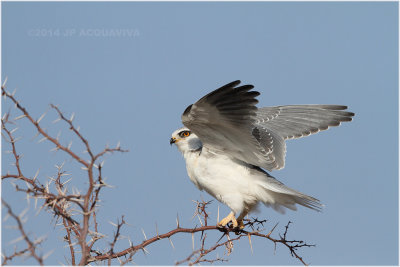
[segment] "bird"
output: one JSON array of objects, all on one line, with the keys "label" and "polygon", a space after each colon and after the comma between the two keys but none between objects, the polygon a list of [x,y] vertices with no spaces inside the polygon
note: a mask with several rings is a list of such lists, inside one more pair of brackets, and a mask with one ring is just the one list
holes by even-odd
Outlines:
[{"label": "bird", "polygon": [[285,213],[286,209],[297,210],[296,204],[321,212],[323,206],[319,200],[288,187],[267,172],[284,168],[286,151],[286,140],[308,136],[341,124],[341,122],[350,122],[355,114],[346,110],[349,107],[342,105],[288,105],[257,108],[259,92],[254,90],[254,86],[249,84],[241,85],[241,80],[236,80],[221,87],[209,93],[187,107],[180,118],[184,126],[174,131],[170,140],[170,145],[175,144],[182,154],[186,162],[186,167],[189,178],[199,190],[205,191],[220,202],[229,207],[231,211],[227,216],[217,223],[218,227],[230,227],[242,229],[245,227],[243,220],[247,214],[256,210],[259,203],[272,208],[281,214]]}]

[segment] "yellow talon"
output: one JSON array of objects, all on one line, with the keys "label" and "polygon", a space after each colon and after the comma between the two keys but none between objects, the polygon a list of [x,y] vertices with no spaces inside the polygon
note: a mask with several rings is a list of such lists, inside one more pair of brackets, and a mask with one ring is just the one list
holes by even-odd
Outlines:
[{"label": "yellow talon", "polygon": [[243,221],[239,221],[240,225],[238,223],[238,222],[235,217],[233,212],[231,212],[228,216],[221,220],[217,225],[221,227],[225,227],[229,222],[232,222],[233,228],[235,228],[239,225],[240,229],[242,229],[244,228]]}]

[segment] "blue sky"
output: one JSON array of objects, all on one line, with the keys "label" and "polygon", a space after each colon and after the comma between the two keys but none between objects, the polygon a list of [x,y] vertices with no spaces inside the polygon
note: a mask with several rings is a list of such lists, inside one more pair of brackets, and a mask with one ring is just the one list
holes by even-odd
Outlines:
[{"label": "blue sky", "polygon": [[[104,171],[107,181],[116,187],[103,191],[100,225],[103,233],[112,235],[114,229],[107,221],[114,221],[123,214],[131,226],[124,231],[136,244],[143,240],[141,229],[149,236],[155,235],[156,222],[161,233],[174,228],[177,212],[183,226],[192,227],[198,222],[191,220],[194,209],[192,200],[213,198],[196,189],[187,176],[183,158],[175,147],[169,147],[170,134],[181,125],[180,116],[186,107],[211,90],[236,79],[253,84],[260,93],[259,106],[294,104],[346,104],[356,115],[354,121],[307,138],[288,141],[285,169],[271,173],[290,187],[320,199],[326,206],[321,214],[304,208],[281,215],[263,206],[257,217],[268,219],[267,230],[278,222],[280,233],[289,220],[294,222],[289,234],[296,239],[303,239],[318,246],[300,251],[305,261],[314,265],[398,265],[398,2],[292,2],[150,3],[130,2],[50,3],[2,2],[2,82],[7,75],[9,91],[17,88],[16,96],[36,118],[49,109],[49,103],[57,104],[66,114],[76,113],[75,120],[95,151],[101,151],[105,144],[115,145],[118,141],[131,152],[107,156]],[[50,154],[51,145],[30,140],[34,135],[33,128],[20,119],[17,134],[23,138],[18,144],[24,155],[23,170],[33,176],[39,167],[43,181],[55,172],[53,165],[64,161],[77,186],[85,186],[84,177],[68,157],[60,152]],[[253,255],[246,240],[237,243],[227,265],[290,265],[299,263],[284,249],[278,248],[275,254],[272,244],[262,240],[253,240]],[[174,264],[191,253],[191,236],[174,236],[175,249],[166,240],[148,247],[150,255],[138,254],[134,263],[142,265]],[[50,223],[51,216],[44,211],[37,216],[31,211],[27,227],[38,236],[46,235],[48,240],[43,247],[44,253],[57,248],[45,263],[59,265],[68,251],[62,243],[63,233]],[[28,204],[5,180],[2,185],[2,196],[20,213]],[[50,124],[56,116],[51,110],[43,122],[54,136],[61,130],[61,139],[66,145],[73,137],[61,124]],[[2,228],[2,249],[9,253],[12,249],[8,242],[17,237],[13,230]],[[7,155],[2,153],[2,173],[13,170]],[[217,204],[215,200],[210,208],[212,222],[216,223]],[[80,153],[83,149],[75,139],[72,148]],[[3,100],[2,112],[9,111],[10,104]],[[126,36],[112,36],[111,31],[124,32]],[[229,213],[229,209],[220,204],[221,214]],[[12,262],[16,264],[33,264],[30,260]],[[210,242],[219,238],[219,234],[209,235]],[[121,241],[120,249],[128,246],[128,241]]]}]

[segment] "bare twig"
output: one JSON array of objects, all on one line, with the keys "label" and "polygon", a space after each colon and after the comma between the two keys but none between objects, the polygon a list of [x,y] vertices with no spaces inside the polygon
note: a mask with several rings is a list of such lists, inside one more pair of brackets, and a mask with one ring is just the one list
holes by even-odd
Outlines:
[{"label": "bare twig", "polygon": [[[271,237],[271,234],[275,228],[276,224],[268,234],[263,234],[258,231],[260,230],[252,231],[248,231],[225,227],[224,229],[217,226],[207,226],[205,225],[201,227],[191,228],[183,228],[180,226],[164,234],[158,234],[152,238],[148,238],[138,245],[133,245],[126,249],[112,254],[110,251],[104,254],[94,256],[90,261],[101,261],[112,258],[119,258],[126,255],[134,253],[139,250],[142,250],[151,244],[160,240],[172,237],[174,235],[181,233],[203,233],[201,239],[201,248],[192,252],[186,259],[177,262],[176,264],[181,264],[189,261],[189,265],[204,262],[225,261],[221,258],[211,259],[205,259],[206,255],[220,247],[227,246],[228,255],[232,252],[233,242],[244,237],[254,236],[263,238],[273,242],[275,244],[282,244],[288,248],[292,256],[296,258],[305,265],[307,265],[297,252],[298,248],[315,246],[307,244],[303,241],[291,240],[287,240],[287,234],[290,222],[285,228],[284,234],[279,239]],[[207,236],[205,233],[213,230],[222,231],[228,239],[229,240],[220,242],[221,239],[215,244],[209,248],[205,248],[205,240]],[[265,224],[265,220],[260,220],[254,218],[246,224],[252,226]],[[205,202],[204,206],[200,205],[200,212],[201,210],[203,215],[207,214],[205,210],[209,202]],[[231,239],[228,235],[233,232],[238,237]],[[196,202],[196,213],[199,207],[198,203],[203,203],[201,202]],[[193,257],[197,257],[194,260]]]},{"label": "bare twig", "polygon": [[[27,110],[13,95],[5,90],[5,83],[1,88],[3,96],[12,101],[17,109],[23,113],[14,120],[26,118],[36,129],[38,133],[43,136],[42,140],[48,140],[55,146],[55,150],[61,150],[69,155],[87,171],[88,187],[85,194],[70,194],[60,179],[65,173],[59,168],[56,176],[52,178],[44,185],[39,183],[36,174],[34,178],[29,178],[22,173],[21,163],[15,144],[17,140],[13,136],[11,131],[5,125],[9,123],[15,124],[9,118],[9,113],[5,114],[2,119],[2,125],[3,135],[11,145],[13,155],[15,159],[15,165],[17,170],[17,174],[9,173],[2,175],[2,179],[17,179],[25,182],[27,187],[25,188],[15,184],[16,192],[22,192],[34,198],[36,203],[37,199],[44,199],[43,207],[49,208],[57,218],[62,217],[62,224],[66,232],[66,240],[70,249],[72,259],[70,263],[75,264],[76,258],[73,241],[74,237],[78,242],[81,248],[81,258],[78,264],[83,265],[87,264],[90,257],[90,253],[94,244],[99,237],[95,236],[89,246],[86,242],[89,231],[91,219],[94,223],[94,232],[98,233],[98,226],[96,216],[96,204],[99,200],[100,191],[103,186],[106,186],[102,178],[101,171],[102,164],[96,164],[96,161],[102,157],[107,153],[116,152],[128,152],[118,145],[114,148],[105,148],[97,154],[94,154],[87,139],[79,132],[79,128],[75,127],[73,123],[73,116],[68,120],[56,105],[50,105],[57,113],[60,120],[66,122],[69,128],[85,146],[90,158],[88,161],[71,150],[71,145],[63,146],[59,140],[59,135],[56,137],[51,136],[40,124],[45,114],[35,120]],[[76,215],[72,215],[73,210],[82,216],[81,220],[75,219]],[[55,185],[56,193],[51,192],[50,185],[53,181]],[[97,178],[98,184],[95,184],[95,175],[96,169],[98,173]],[[80,210],[73,209],[71,204],[76,205]]]},{"label": "bare twig", "polygon": [[86,162],[80,157],[73,152],[71,150],[64,146],[62,146],[56,138],[52,137],[41,127],[37,121],[38,120],[34,120],[24,107],[15,99],[13,95],[9,93],[5,90],[4,86],[1,87],[2,93],[2,95],[4,95],[13,102],[16,106],[31,123],[36,127],[37,131],[47,139],[53,143],[57,148],[62,150],[73,157],[74,159],[86,167],[89,167],[89,164]]},{"label": "bare twig", "polygon": [[[17,223],[18,227],[19,230],[28,247],[27,250],[29,250],[32,257],[36,259],[36,260],[40,265],[44,265],[42,256],[37,255],[36,251],[37,249],[37,243],[31,241],[24,229],[23,224],[20,217],[15,214],[12,210],[9,204],[7,203],[2,199],[2,205],[6,207],[8,211],[6,212],[13,218],[14,218]],[[5,264],[4,260],[2,264]],[[21,252],[20,252],[20,253],[24,254]]]}]

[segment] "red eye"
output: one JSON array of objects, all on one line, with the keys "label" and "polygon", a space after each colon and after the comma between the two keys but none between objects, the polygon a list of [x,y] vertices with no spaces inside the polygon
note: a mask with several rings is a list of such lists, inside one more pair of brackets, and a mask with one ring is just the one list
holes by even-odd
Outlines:
[{"label": "red eye", "polygon": [[187,137],[192,133],[189,131],[183,131],[179,133],[179,136],[182,137]]}]

